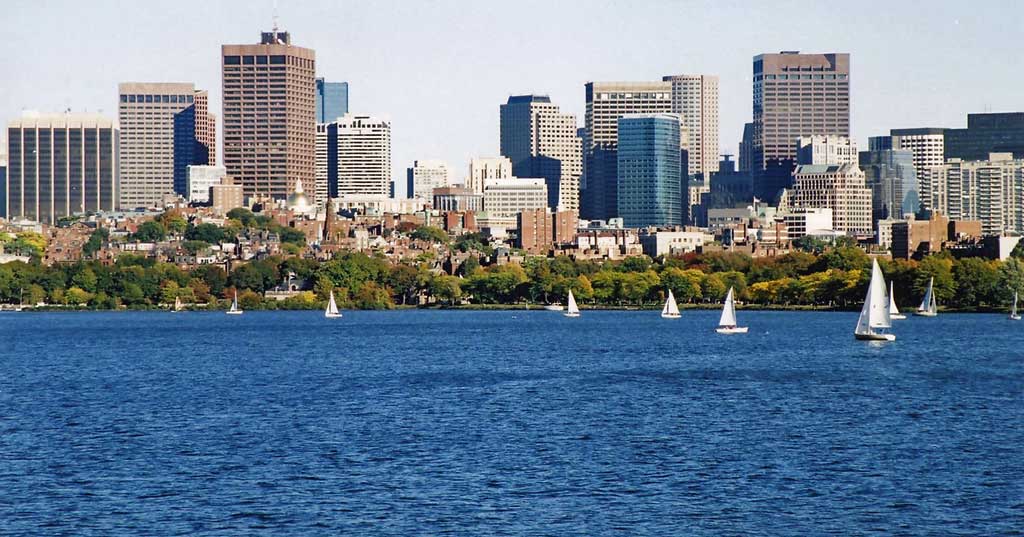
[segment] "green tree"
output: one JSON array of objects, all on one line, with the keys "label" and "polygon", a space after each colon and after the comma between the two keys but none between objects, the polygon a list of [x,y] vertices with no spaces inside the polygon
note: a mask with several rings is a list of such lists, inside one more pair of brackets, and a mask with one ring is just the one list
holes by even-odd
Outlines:
[{"label": "green tree", "polygon": [[83,247],[83,256],[88,258],[93,256],[101,249],[103,245],[109,238],[109,231],[107,228],[99,227],[90,234],[90,237]]},{"label": "green tree", "polygon": [[165,240],[167,233],[165,227],[159,222],[155,220],[150,220],[139,225],[136,231],[132,236],[133,240],[141,242],[159,242]]},{"label": "green tree", "polygon": [[985,260],[978,258],[964,258],[953,262],[952,271],[956,292],[953,298],[952,304],[959,308],[974,308],[984,303],[995,304],[1000,302],[996,292],[999,281],[999,272],[995,265]]},{"label": "green tree", "polygon": [[437,275],[431,278],[429,285],[429,291],[431,296],[444,303],[451,305],[461,298],[462,292],[459,278],[453,276],[443,275]]},{"label": "green tree", "polygon": [[10,253],[38,258],[42,257],[45,251],[47,242],[45,237],[42,234],[34,232],[21,232],[16,234],[15,239],[9,242],[5,245],[5,250]]},{"label": "green tree", "polygon": [[703,276],[700,271],[692,270],[686,270],[676,267],[668,267],[662,271],[661,275],[662,287],[672,290],[673,294],[678,302],[691,302],[699,299],[703,297],[700,283]]},{"label": "green tree", "polygon": [[411,238],[418,240],[445,244],[449,242],[449,236],[443,229],[433,226],[419,226],[410,234]]},{"label": "green tree", "polygon": [[195,240],[187,240],[182,243],[182,248],[187,252],[192,255],[196,255],[209,249],[211,245],[205,241]]},{"label": "green tree", "polygon": [[1024,297],[1024,263],[1015,257],[1011,257],[1001,264],[998,271],[998,289],[1006,289],[1006,297],[1001,303],[1008,304],[1012,299],[1012,295],[1015,291],[1020,297]]},{"label": "green tree", "polygon": [[364,284],[353,297],[356,307],[363,309],[390,309],[393,305],[391,298],[391,292],[385,287],[379,285],[375,282],[371,281]]},{"label": "green tree", "polygon": [[190,226],[185,233],[185,238],[189,241],[201,241],[210,244],[218,244],[227,240],[223,228],[211,223],[203,223],[196,226]]},{"label": "green tree", "polygon": [[914,287],[917,294],[917,300],[921,301],[930,279],[934,277],[934,291],[937,302],[944,303],[949,302],[956,292],[956,284],[952,272],[952,260],[948,257],[936,254],[928,256],[918,263]]},{"label": "green tree", "polygon": [[256,223],[256,216],[249,209],[240,207],[229,210],[226,214],[227,218],[239,221],[241,225],[247,228],[253,227]]},{"label": "green tree", "polygon": [[92,294],[78,287],[71,287],[65,294],[66,304],[78,306],[87,304],[92,298]]},{"label": "green tree", "polygon": [[727,291],[727,287],[721,278],[717,273],[703,275],[700,283],[701,293],[705,300],[713,302],[719,302],[723,300]]}]

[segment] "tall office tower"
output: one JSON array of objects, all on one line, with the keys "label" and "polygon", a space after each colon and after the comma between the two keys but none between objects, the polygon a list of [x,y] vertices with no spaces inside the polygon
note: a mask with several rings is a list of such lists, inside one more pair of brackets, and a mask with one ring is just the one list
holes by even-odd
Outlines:
[{"label": "tall office tower", "polygon": [[349,87],[347,82],[326,82],[324,78],[315,78],[316,93],[315,97],[316,115],[316,123],[328,123],[346,115],[349,111]]},{"label": "tall office tower", "polygon": [[869,139],[869,149],[896,149],[910,151],[912,155],[912,162],[915,169],[921,204],[914,212],[921,211],[923,217],[931,208],[929,186],[930,169],[944,165],[945,159],[945,128],[910,128],[908,129],[892,129],[889,136],[873,137]]},{"label": "tall office tower", "polygon": [[958,158],[965,160],[987,160],[989,153],[1010,153],[1016,158],[1024,158],[1024,113],[1016,112],[1014,113],[985,113],[968,115],[968,127],[964,129],[945,129],[945,159]]},{"label": "tall office tower", "polygon": [[800,165],[827,165],[852,164],[858,162],[858,155],[856,143],[849,138],[837,136],[816,136],[800,137],[796,143],[797,148],[796,163]]},{"label": "tall office tower", "polygon": [[850,74],[849,54],[841,53],[817,54],[802,54],[788,51],[775,54],[760,54],[753,58],[753,161],[751,165],[755,175],[755,195],[763,199],[774,197],[780,189],[788,187],[792,180],[790,172],[795,156],[796,140],[801,136],[828,135],[850,136],[849,78]]},{"label": "tall office tower", "polygon": [[260,45],[222,45],[223,102],[223,163],[229,174],[248,196],[259,194],[285,199],[299,180],[306,185],[314,184],[315,144],[315,54],[313,50],[291,45],[289,33],[273,31],[262,33]]},{"label": "tall office tower", "polygon": [[[347,114],[335,122],[328,123],[328,168],[329,194],[332,198],[347,195],[370,195],[389,196],[391,185],[391,151],[390,122],[376,117]],[[336,175],[331,175],[331,169],[336,170]]]},{"label": "tall office tower", "polygon": [[28,113],[8,124],[8,172],[5,193],[3,217],[9,219],[26,219],[52,224],[62,217],[89,211],[114,211],[117,203],[118,154],[119,132],[113,120],[103,116],[94,114],[46,114]]},{"label": "tall office tower", "polygon": [[672,82],[588,82],[585,86],[586,107],[583,146],[584,173],[581,183],[581,217],[588,219],[605,219],[617,217],[617,168],[618,118],[628,114],[672,113]]},{"label": "tall office tower", "polygon": [[206,91],[196,91],[192,83],[121,83],[119,87],[119,122],[121,131],[119,149],[120,184],[119,207],[123,209],[159,206],[164,195],[176,193],[187,198],[188,165],[208,165],[211,148],[215,146],[215,120],[211,120],[208,110],[208,100]]},{"label": "tall office tower", "polygon": [[793,204],[797,207],[808,209],[820,208],[831,209],[833,218],[832,230],[854,236],[863,237],[871,236],[873,232],[872,219],[872,190],[867,187],[864,174],[855,163],[840,165],[801,165],[796,168],[792,193]]},{"label": "tall office tower", "polygon": [[[8,161],[5,153],[0,153],[0,215],[7,215],[7,208],[6,204],[7,200],[7,173]],[[5,146],[2,150],[6,150]]]},{"label": "tall office tower", "polygon": [[672,112],[681,115],[686,138],[684,142],[688,152],[688,174],[699,176],[706,181],[710,179],[711,174],[718,170],[719,156],[719,77],[711,75],[678,75],[662,77],[664,81],[669,81],[672,85]]},{"label": "tall office tower", "polygon": [[471,159],[469,167],[469,175],[465,186],[477,193],[482,194],[488,183],[494,180],[501,179],[507,179],[515,177],[513,173],[512,163],[509,158],[503,156],[501,157],[491,157],[475,158]]},{"label": "tall office tower", "polygon": [[752,170],[753,154],[753,123],[744,123],[742,138],[739,144],[738,167],[737,171],[744,172],[748,172]]},{"label": "tall office tower", "polygon": [[930,209],[940,213],[952,220],[980,220],[983,235],[999,235],[1006,231],[1024,233],[1024,159],[1014,159],[1013,153],[991,153],[987,159],[979,161],[967,161],[956,158],[950,159],[942,166],[929,169],[928,179],[930,183],[928,190],[931,199],[928,204]]},{"label": "tall office tower", "polygon": [[686,177],[682,175],[680,152],[680,115],[671,113],[656,114],[633,114],[621,117],[618,121],[617,179],[617,213],[626,227],[665,226],[682,225],[684,216],[683,201]]},{"label": "tall office tower", "polygon": [[329,153],[328,142],[328,130],[329,124],[325,123],[316,123],[315,151],[314,182],[314,202],[319,206],[328,201],[329,186],[328,157]]},{"label": "tall office tower", "polygon": [[432,203],[433,195],[433,189],[450,186],[449,170],[446,162],[439,160],[415,160],[413,167],[407,168],[407,180],[406,195],[410,198],[420,198]]},{"label": "tall office tower", "polygon": [[[872,220],[877,224],[878,220],[893,219],[902,219],[905,215],[917,213],[920,202],[918,195],[916,170],[913,165],[913,159],[910,150],[888,149],[873,149],[859,153],[859,165],[865,175],[866,183],[872,191]],[[869,147],[877,145],[869,138]]]},{"label": "tall office tower", "polygon": [[582,174],[582,141],[577,135],[578,128],[575,115],[561,113],[558,106],[550,102],[549,96],[537,95],[509,96],[507,103],[500,106],[500,134],[501,154],[512,161],[512,174],[519,177],[544,178],[547,184],[550,209],[579,210],[579,181]]}]

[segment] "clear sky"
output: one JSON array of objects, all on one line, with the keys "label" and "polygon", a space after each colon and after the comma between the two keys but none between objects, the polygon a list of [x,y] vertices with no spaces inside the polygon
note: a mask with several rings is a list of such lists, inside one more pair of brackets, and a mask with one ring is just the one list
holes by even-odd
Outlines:
[{"label": "clear sky", "polygon": [[[316,49],[318,77],[349,82],[351,111],[388,117],[392,122],[394,171],[400,193],[404,192],[404,170],[415,159],[440,158],[448,161],[457,181],[465,176],[469,157],[498,154],[498,107],[511,94],[544,93],[583,123],[584,83],[593,80],[655,80],[666,74],[717,74],[720,78],[721,151],[735,153],[743,126],[751,117],[751,59],[754,54],[784,50],[851,53],[852,127],[857,143],[866,147],[866,138],[895,128],[927,126],[965,126],[967,112],[1024,110],[1024,3],[1013,1],[817,1],[520,0],[513,2],[474,0],[336,1],[278,0],[279,27],[292,33],[293,44]],[[45,111],[99,111],[116,116],[117,83],[125,81],[182,81],[211,91],[211,110],[220,115],[220,44],[258,43],[259,33],[272,27],[273,0],[180,0],[164,2],[5,0],[0,6],[4,38],[0,48],[0,119],[10,120],[26,109]]]}]

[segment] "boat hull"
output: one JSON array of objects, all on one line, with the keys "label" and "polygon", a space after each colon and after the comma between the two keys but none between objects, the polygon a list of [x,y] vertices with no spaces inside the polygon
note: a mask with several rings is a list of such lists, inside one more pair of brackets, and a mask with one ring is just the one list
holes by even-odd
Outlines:
[{"label": "boat hull", "polygon": [[1019,315],[1010,315],[1008,318],[1011,320],[1021,320],[1023,316]]},{"label": "boat hull", "polygon": [[231,310],[224,312],[229,315],[240,315],[244,312],[241,310]]},{"label": "boat hull", "polygon": [[679,314],[662,313],[660,317],[667,319],[678,319],[682,316]]},{"label": "boat hull", "polygon": [[907,319],[907,316],[902,314],[898,314],[894,315],[890,315],[890,319],[897,320],[903,320]]},{"label": "boat hull", "polygon": [[716,328],[716,332],[720,334],[744,334],[748,332],[749,327],[720,327]]},{"label": "boat hull", "polygon": [[343,314],[339,313],[325,313],[325,318],[341,318]]},{"label": "boat hull", "polygon": [[936,317],[938,313],[932,312],[922,311],[913,312],[915,316],[928,317]]},{"label": "boat hull", "polygon": [[573,313],[569,312],[571,313],[564,313],[564,315],[565,317],[574,318],[580,317],[580,313]]},{"label": "boat hull", "polygon": [[544,305],[544,310],[549,311],[553,311],[560,312],[564,310],[564,307],[561,305],[546,305],[545,307]]},{"label": "boat hull", "polygon": [[872,333],[855,333],[855,337],[857,340],[872,341],[895,341],[896,338],[894,334]]}]

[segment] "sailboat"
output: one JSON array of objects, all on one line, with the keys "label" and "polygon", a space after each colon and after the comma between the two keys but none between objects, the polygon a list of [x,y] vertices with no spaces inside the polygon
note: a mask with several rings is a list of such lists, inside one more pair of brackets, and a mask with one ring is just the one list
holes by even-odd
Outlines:
[{"label": "sailboat", "polygon": [[884,278],[877,261],[873,259],[872,275],[864,304],[855,329],[855,336],[858,340],[881,341],[895,341],[895,335],[881,331],[891,327],[889,304],[886,295]]},{"label": "sailboat", "polygon": [[889,302],[890,320],[903,320],[907,318],[906,315],[900,313],[897,307],[894,296],[894,282],[890,281],[889,296]]},{"label": "sailboat", "polygon": [[567,317],[580,317],[580,311],[578,307],[573,294],[570,289],[568,296],[568,304],[567,311],[563,314]]},{"label": "sailboat", "polygon": [[661,313],[661,318],[672,319],[676,319],[680,318],[680,313],[675,299],[672,290],[669,288],[668,296]]},{"label": "sailboat", "polygon": [[934,278],[933,276],[930,280],[921,304],[914,313],[914,314],[918,316],[933,317],[937,316],[937,304],[933,289]]},{"label": "sailboat", "polygon": [[225,313],[231,315],[240,315],[244,312],[238,307],[237,290],[235,290],[234,297],[230,309]]},{"label": "sailboat", "polygon": [[1010,320],[1021,320],[1021,316],[1018,312],[1017,306],[1018,300],[1018,294],[1015,290],[1013,303],[1009,317]]},{"label": "sailboat", "polygon": [[340,318],[343,316],[339,311],[332,290],[330,293],[330,299],[324,314],[326,318]]},{"label": "sailboat", "polygon": [[173,309],[173,312],[179,312],[183,310],[183,305],[180,299],[180,297],[176,297]]},{"label": "sailboat", "polygon": [[719,324],[715,331],[721,334],[740,334],[748,332],[748,327],[743,327],[737,326],[737,322],[735,309],[734,292],[731,286],[725,300]]}]

